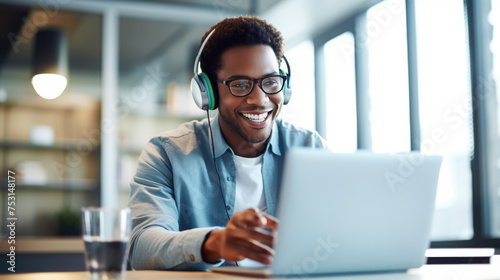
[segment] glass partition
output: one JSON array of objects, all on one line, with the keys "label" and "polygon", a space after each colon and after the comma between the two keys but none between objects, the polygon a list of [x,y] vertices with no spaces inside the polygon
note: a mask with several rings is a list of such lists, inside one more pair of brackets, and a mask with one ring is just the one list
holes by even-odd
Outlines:
[{"label": "glass partition", "polygon": [[200,39],[209,26],[178,23],[166,21],[124,17],[120,17],[119,24],[119,82],[118,103],[117,108],[119,132],[119,157],[118,200],[119,206],[127,206],[130,189],[130,182],[135,173],[140,153],[149,140],[155,136],[165,131],[177,128],[182,123],[193,120],[199,120],[206,117],[206,112],[199,109],[193,101],[190,89],[190,82],[193,75],[193,66]]}]

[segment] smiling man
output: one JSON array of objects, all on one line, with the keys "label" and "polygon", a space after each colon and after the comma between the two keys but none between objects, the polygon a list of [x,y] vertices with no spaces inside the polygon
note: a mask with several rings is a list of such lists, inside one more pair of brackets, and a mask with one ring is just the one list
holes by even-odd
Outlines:
[{"label": "smiling man", "polygon": [[226,18],[211,28],[202,39],[200,46],[206,43],[200,54],[200,66],[209,81],[206,86],[212,88],[218,113],[211,123],[209,119],[187,123],[175,130],[166,132],[152,139],[145,148],[140,158],[137,172],[132,181],[129,205],[133,214],[133,229],[129,261],[133,269],[203,270],[210,266],[229,265],[246,265],[251,260],[270,265],[274,253],[272,247],[276,240],[278,220],[274,218],[279,190],[284,157],[288,149],[299,146],[304,147],[326,148],[325,142],[317,133],[296,127],[278,117],[285,100],[287,76],[279,68],[283,55],[283,39],[279,31],[265,21],[255,17]]}]

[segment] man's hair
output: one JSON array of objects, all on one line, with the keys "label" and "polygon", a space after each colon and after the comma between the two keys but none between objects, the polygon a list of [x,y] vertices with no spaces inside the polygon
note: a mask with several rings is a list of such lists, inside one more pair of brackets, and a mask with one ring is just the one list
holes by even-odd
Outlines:
[{"label": "man's hair", "polygon": [[211,31],[216,27],[216,30],[209,39],[206,44],[200,57],[200,64],[203,71],[213,82],[217,77],[217,73],[222,66],[221,57],[223,52],[233,47],[242,46],[269,45],[275,53],[278,64],[280,63],[283,55],[283,38],[281,34],[275,27],[264,20],[257,17],[243,16],[227,18],[218,23],[205,33],[200,42],[200,46]]}]

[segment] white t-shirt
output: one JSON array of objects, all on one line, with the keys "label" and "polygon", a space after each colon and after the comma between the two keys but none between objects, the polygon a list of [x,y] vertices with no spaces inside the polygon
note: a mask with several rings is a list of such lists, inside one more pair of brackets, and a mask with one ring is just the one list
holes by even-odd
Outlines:
[{"label": "white t-shirt", "polygon": [[263,186],[262,169],[262,165],[263,155],[253,158],[246,158],[235,155],[236,177],[235,205],[234,210],[235,213],[252,207],[256,207],[265,212],[267,209]]},{"label": "white t-shirt", "polygon": [[[256,207],[262,211],[267,212],[267,208],[266,203],[263,185],[262,170],[262,165],[263,155],[253,158],[248,158],[240,157],[235,155],[236,177],[235,206],[234,212],[245,210],[252,207]],[[263,265],[250,259],[246,259],[238,262],[238,265],[244,267],[250,267],[261,266]]]}]

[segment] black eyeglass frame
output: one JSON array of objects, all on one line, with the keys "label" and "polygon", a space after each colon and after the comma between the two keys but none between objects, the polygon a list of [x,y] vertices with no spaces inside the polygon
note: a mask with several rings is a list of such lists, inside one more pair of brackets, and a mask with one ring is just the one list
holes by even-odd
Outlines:
[{"label": "black eyeglass frame", "polygon": [[[244,97],[249,95],[253,90],[256,83],[258,83],[258,85],[265,94],[271,95],[276,94],[282,91],[285,85],[287,79],[287,75],[273,74],[272,75],[268,75],[258,79],[253,79],[249,77],[239,77],[226,80],[216,80],[216,82],[221,83],[227,86],[231,94],[236,97]],[[232,91],[230,87],[230,83],[236,80],[247,80],[252,81],[252,84],[250,89],[247,94],[241,95],[235,95]],[[273,77],[279,77],[283,79],[283,81],[280,90],[277,91],[272,93],[267,92],[262,86],[261,81],[262,83],[262,80]]]}]

